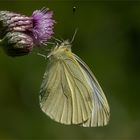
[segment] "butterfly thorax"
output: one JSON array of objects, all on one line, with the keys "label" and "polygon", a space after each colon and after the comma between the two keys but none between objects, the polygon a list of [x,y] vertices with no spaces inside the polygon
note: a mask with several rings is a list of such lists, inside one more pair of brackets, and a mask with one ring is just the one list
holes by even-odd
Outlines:
[{"label": "butterfly thorax", "polygon": [[71,46],[70,42],[67,40],[65,41],[64,41],[60,44],[55,47],[50,53],[48,56],[50,59],[61,60],[62,60],[68,57],[72,57]]}]

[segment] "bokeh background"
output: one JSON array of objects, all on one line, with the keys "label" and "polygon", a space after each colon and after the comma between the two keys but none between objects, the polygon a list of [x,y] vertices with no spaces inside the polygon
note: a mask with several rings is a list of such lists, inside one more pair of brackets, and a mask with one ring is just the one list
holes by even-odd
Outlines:
[{"label": "bokeh background", "polygon": [[[60,38],[67,39],[67,38],[71,39],[76,28],[79,28],[78,32],[73,43],[73,52],[80,56],[90,67],[95,74],[103,89],[107,97],[111,110],[111,117],[109,125],[105,127],[93,128],[84,128],[76,126],[67,126],[59,124],[53,121],[40,110],[38,96],[41,81],[46,68],[47,62],[44,58],[36,55],[36,53],[21,57],[12,58],[8,56],[0,48],[0,139],[49,139],[57,139],[64,140],[68,139],[75,140],[100,140],[104,139],[109,140],[136,140],[140,139],[140,1],[115,1],[73,0],[36,0],[32,1],[28,0],[0,0],[0,10],[8,10],[17,12],[28,15],[31,15],[35,9],[40,9],[45,6],[54,11],[54,17],[57,22],[55,26],[55,37]],[[73,7],[77,8],[73,12]]]}]

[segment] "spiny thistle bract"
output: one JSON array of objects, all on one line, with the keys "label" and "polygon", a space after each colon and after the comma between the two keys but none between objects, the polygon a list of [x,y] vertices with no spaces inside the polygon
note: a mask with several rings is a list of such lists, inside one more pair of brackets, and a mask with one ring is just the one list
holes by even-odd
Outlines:
[{"label": "spiny thistle bract", "polygon": [[25,55],[31,52],[33,48],[33,39],[28,35],[24,33],[20,32],[8,32],[3,39],[2,44],[2,46],[6,54],[10,56],[20,56]]}]

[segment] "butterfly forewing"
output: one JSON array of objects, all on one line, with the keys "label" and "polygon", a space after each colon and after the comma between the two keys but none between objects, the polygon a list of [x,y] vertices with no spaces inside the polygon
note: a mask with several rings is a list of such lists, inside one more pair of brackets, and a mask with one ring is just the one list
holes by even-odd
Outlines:
[{"label": "butterfly forewing", "polygon": [[40,92],[40,104],[43,111],[49,116],[56,121],[61,123],[68,124],[80,124],[86,121],[90,118],[93,106],[92,101],[92,96],[91,92],[92,90],[90,86],[87,83],[84,76],[79,64],[75,60],[73,57],[69,57],[69,55],[65,54],[65,57],[61,57],[63,58],[57,60],[57,61],[50,59],[49,66],[46,71],[44,75],[44,80],[43,80]]}]

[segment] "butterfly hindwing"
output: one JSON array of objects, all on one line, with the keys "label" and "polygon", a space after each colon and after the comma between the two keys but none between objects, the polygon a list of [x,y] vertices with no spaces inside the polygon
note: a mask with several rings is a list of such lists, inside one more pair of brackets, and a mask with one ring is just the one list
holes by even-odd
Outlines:
[{"label": "butterfly hindwing", "polygon": [[82,124],[83,126],[87,127],[92,126],[90,127],[101,126],[107,125],[108,121],[109,121],[110,111],[109,106],[104,93],[102,89],[97,80],[90,69],[89,68],[84,61],[80,60],[82,59],[78,57],[78,56],[74,54],[75,57],[78,62],[81,66],[84,73],[87,78],[86,78],[89,84],[92,88],[93,100],[93,108],[92,113],[90,119]]}]

